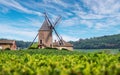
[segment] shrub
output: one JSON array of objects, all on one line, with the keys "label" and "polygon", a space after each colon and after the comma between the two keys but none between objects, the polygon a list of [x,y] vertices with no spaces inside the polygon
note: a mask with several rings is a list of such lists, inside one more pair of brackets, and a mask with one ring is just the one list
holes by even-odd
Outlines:
[{"label": "shrub", "polygon": [[38,47],[30,47],[27,49],[38,49]]},{"label": "shrub", "polygon": [[69,51],[68,50],[68,49],[62,48],[61,50]]},{"label": "shrub", "polygon": [[59,50],[57,48],[46,47],[45,49],[50,49]]},{"label": "shrub", "polygon": [[102,52],[109,54],[112,52],[109,50],[105,50]]},{"label": "shrub", "polygon": [[30,49],[38,49],[38,43],[33,43],[31,47],[27,48]]},{"label": "shrub", "polygon": [[119,51],[120,53],[120,48]]},{"label": "shrub", "polygon": [[10,48],[6,48],[3,50],[12,50]]},{"label": "shrub", "polygon": [[51,48],[57,50],[59,49],[56,48]]}]

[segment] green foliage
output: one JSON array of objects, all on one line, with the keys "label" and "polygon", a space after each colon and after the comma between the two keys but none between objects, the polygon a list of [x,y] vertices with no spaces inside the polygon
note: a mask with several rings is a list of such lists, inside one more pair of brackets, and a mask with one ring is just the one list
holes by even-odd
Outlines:
[{"label": "green foliage", "polygon": [[3,50],[12,50],[10,48],[6,48]]},{"label": "green foliage", "polygon": [[104,50],[103,52],[107,54],[110,54],[111,52],[111,50]]},{"label": "green foliage", "polygon": [[120,53],[120,48],[119,51]]},{"label": "green foliage", "polygon": [[47,49],[58,50],[57,48],[46,47],[45,49]]},{"label": "green foliage", "polygon": [[30,47],[34,47],[37,48],[38,47],[38,43],[32,43],[34,44]]},{"label": "green foliage", "polygon": [[16,41],[16,43],[17,47],[22,48],[28,48],[28,46],[32,43],[30,42],[18,41]]},{"label": "green foliage", "polygon": [[88,39],[78,39],[80,40],[73,42],[75,41],[71,41],[69,42],[73,44],[75,49],[119,49],[120,47],[120,34],[116,34],[118,35],[104,36],[100,37],[96,37]]},{"label": "green foliage", "polygon": [[38,43],[32,43],[34,44],[30,47],[27,49],[38,49]]},{"label": "green foliage", "polygon": [[36,47],[30,47],[27,49],[39,49]]},{"label": "green foliage", "polygon": [[0,57],[2,57],[0,60],[0,75],[120,75],[120,53],[114,55],[112,54],[107,54],[103,52],[95,53],[82,53],[78,51],[72,51],[54,50],[44,49],[41,49],[37,50],[30,50],[12,51],[0,51]]},{"label": "green foliage", "polygon": [[64,50],[68,51],[68,49],[62,48],[62,50]]}]

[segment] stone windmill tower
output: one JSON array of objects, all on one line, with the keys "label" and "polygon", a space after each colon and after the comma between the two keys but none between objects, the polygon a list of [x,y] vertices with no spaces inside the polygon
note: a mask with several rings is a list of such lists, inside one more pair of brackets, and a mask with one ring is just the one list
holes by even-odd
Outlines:
[{"label": "stone windmill tower", "polygon": [[45,20],[40,29],[39,28],[38,36],[38,40],[39,48],[50,47],[52,47],[52,36],[51,25],[50,27],[49,23],[45,17]]}]

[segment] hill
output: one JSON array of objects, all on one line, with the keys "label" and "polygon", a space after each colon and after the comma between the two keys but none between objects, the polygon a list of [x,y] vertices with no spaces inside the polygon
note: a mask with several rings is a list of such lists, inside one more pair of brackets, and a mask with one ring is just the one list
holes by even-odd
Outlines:
[{"label": "hill", "polygon": [[31,42],[28,42],[16,40],[16,43],[17,47],[22,48],[28,48]]},{"label": "hill", "polygon": [[[120,48],[120,34],[115,34],[117,35],[110,35],[99,37],[95,37],[87,39],[80,39],[77,41],[70,41],[70,44],[71,42],[74,46],[74,49],[113,49]],[[16,40],[16,43],[19,48],[28,48],[28,46],[29,46],[31,42],[28,42]]]},{"label": "hill", "polygon": [[117,35],[111,35],[99,37],[97,37],[86,39],[80,39],[77,41],[71,41],[69,42],[73,44],[75,49],[113,49],[120,48],[120,34],[115,34]]}]

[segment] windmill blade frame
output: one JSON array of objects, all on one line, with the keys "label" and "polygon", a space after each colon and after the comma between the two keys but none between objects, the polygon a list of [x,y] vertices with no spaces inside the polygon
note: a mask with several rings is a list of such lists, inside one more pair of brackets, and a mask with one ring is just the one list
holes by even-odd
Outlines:
[{"label": "windmill blade frame", "polygon": [[50,20],[46,13],[45,12],[45,16],[47,20],[50,24],[50,25],[54,31],[58,38],[61,43],[63,42],[60,37],[59,35],[53,26],[53,25]]},{"label": "windmill blade frame", "polygon": [[58,16],[56,19],[55,23],[54,23],[52,28],[51,26],[51,31],[49,33],[47,37],[46,42],[48,41],[49,37],[51,34],[53,30],[53,27],[54,29],[56,25],[60,22],[61,18],[61,16]]},{"label": "windmill blade frame", "polygon": [[28,48],[30,48],[32,46],[36,39],[39,33],[37,33],[37,34],[31,44],[30,44]]}]

